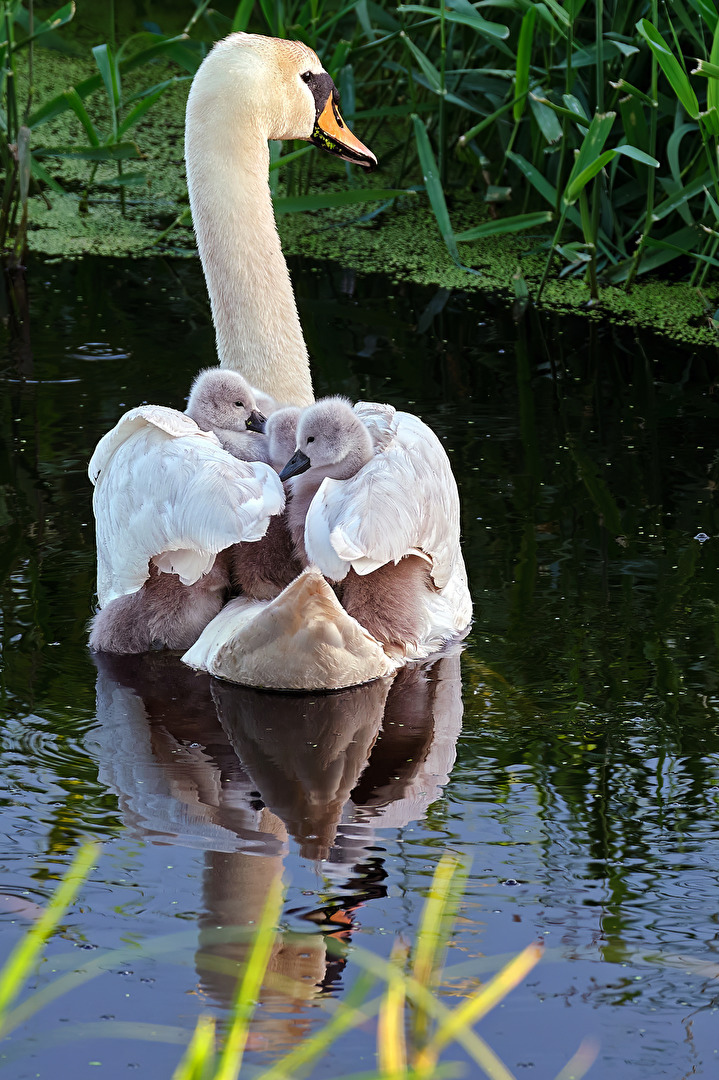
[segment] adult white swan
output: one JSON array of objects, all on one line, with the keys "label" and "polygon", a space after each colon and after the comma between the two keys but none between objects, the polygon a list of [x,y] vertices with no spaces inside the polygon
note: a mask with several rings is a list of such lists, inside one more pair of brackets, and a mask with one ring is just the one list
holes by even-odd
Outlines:
[{"label": "adult white swan", "polygon": [[[471,607],[459,541],[459,498],[446,454],[433,432],[415,417],[386,406],[361,403],[355,408],[372,433],[376,456],[349,481],[324,480],[307,513],[305,547],[314,564],[270,603],[239,599],[227,604],[184,657],[186,663],[235,682],[281,689],[328,689],[351,685],[393,672],[409,659],[425,658],[469,624]],[[210,295],[220,363],[241,372],[253,386],[284,404],[306,405],[314,401],[308,360],[287,268],[276,230],[268,181],[269,139],[310,139],[346,160],[372,167],[376,160],[345,126],[337,108],[337,90],[312,50],[302,44],[237,33],[217,44],[202,64],[192,84],[187,108],[186,147],[188,186],[199,251]],[[143,505],[143,521],[166,513],[166,485],[151,480],[163,472],[174,436],[166,424],[159,444],[130,429],[133,423],[155,424],[153,416],[135,411],[120,448],[108,454],[119,438],[115,432],[106,437],[100,474],[95,461],[99,565],[114,578],[109,590],[114,596],[143,586],[136,570],[151,557],[160,570],[178,569],[177,550],[193,567],[182,581],[196,580],[226,543],[218,535],[188,537],[187,522],[197,519],[189,507],[182,508],[183,528],[174,539],[165,527],[160,551],[142,535],[134,543],[134,578],[122,572],[128,553],[115,544],[105,521],[111,515],[115,487],[128,499],[128,481],[117,472],[132,467],[146,482],[136,497]],[[429,565],[432,587],[424,590],[419,633],[414,641],[386,648],[343,609],[326,580],[377,573],[376,603],[382,606],[395,563],[403,588],[413,587],[405,572],[407,561]],[[257,487],[272,488],[262,469],[241,507],[255,521],[239,529],[234,541],[254,540],[278,507],[274,491],[267,505],[257,498]],[[135,438],[138,453],[154,455],[151,463],[130,466]],[[188,466],[188,498],[195,477]]]}]

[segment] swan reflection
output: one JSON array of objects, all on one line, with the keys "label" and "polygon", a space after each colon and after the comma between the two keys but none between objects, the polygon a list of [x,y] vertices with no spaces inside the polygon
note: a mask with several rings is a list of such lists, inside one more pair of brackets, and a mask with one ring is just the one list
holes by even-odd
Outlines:
[{"label": "swan reflection", "polygon": [[394,677],[344,691],[311,695],[272,694],[223,683],[192,671],[166,652],[127,657],[97,654],[97,726],[86,743],[98,762],[99,781],[116,795],[129,833],[154,843],[177,844],[205,851],[197,965],[201,988],[222,1004],[229,1002],[248,943],[236,930],[258,920],[272,883],[281,876],[293,840],[303,858],[312,860],[323,881],[321,902],[286,907],[286,915],[314,926],[312,932],[279,934],[269,970],[284,977],[280,989],[263,990],[263,1019],[256,1038],[273,1046],[296,1039],[306,1023],[303,1005],[341,978],[342,955],[329,957],[325,937],[349,941],[358,907],[385,894],[386,871],[381,856],[381,830],[396,830],[419,819],[439,796],[452,768],[463,715],[458,651],[431,663],[404,668]]}]

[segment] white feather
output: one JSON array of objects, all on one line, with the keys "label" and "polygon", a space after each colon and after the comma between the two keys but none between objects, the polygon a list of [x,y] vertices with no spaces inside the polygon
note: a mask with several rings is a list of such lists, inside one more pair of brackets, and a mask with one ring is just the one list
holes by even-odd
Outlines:
[{"label": "white feather", "polygon": [[351,567],[361,576],[412,553],[427,559],[438,592],[430,604],[426,630],[428,640],[458,632],[470,622],[471,610],[464,565],[460,550],[460,510],[458,492],[445,450],[436,435],[417,416],[393,410],[392,406],[361,402],[354,409],[375,436],[376,456],[348,480],[325,479],[311,502],[305,521],[305,546],[309,560],[332,580],[342,581]]},{"label": "white feather", "polygon": [[113,598],[137,591],[148,577],[148,562],[152,557],[162,571],[178,573],[184,585],[193,584],[213,566],[215,555],[233,543],[258,540],[266,533],[271,515],[282,512],[285,495],[276,473],[264,463],[240,461],[222,449],[214,433],[202,431],[193,420],[181,413],[158,406],[144,406],[126,413],[111,432],[102,438],[90,462],[89,474],[95,485],[93,504],[97,525],[98,571],[98,598],[102,608]]}]

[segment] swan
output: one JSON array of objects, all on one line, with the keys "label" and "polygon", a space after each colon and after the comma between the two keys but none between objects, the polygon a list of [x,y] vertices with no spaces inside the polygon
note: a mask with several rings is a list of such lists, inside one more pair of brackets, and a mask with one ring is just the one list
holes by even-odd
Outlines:
[{"label": "swan", "polygon": [[[241,597],[226,604],[182,659],[188,664],[234,682],[280,689],[328,689],[349,686],[392,673],[409,660],[425,658],[466,629],[471,617],[471,605],[459,540],[459,496],[446,453],[434,433],[416,417],[382,404],[358,403],[353,409],[372,436],[375,456],[347,481],[324,478],[307,512],[311,565],[270,601]],[[188,188],[198,246],[210,297],[220,366],[239,371],[260,394],[270,395],[278,404],[306,407],[314,401],[306,348],[275,224],[268,181],[269,139],[309,139],[341,158],[371,169],[377,160],[346,126],[339,112],[337,90],[314,52],[304,44],[235,33],[214,46],[198,70],[191,87],[186,113],[186,157]],[[163,572],[179,572],[181,582],[195,581],[213,565],[217,552],[234,543],[258,539],[266,532],[269,518],[284,508],[266,475],[255,476],[264,492],[234,503],[236,534],[218,547],[218,531],[178,529],[177,535],[125,537],[132,550],[122,550],[105,518],[113,518],[116,488],[126,496],[131,517],[136,508],[128,496],[125,468],[136,471],[135,498],[147,518],[164,507],[166,480],[156,486],[157,473],[170,471],[167,440],[151,439],[145,430],[128,430],[130,411],[104,439],[122,443],[118,451],[91,463],[98,523],[99,597],[136,591],[147,578],[149,558]],[[417,602],[422,613],[417,635],[390,650],[343,608],[328,581],[378,572],[407,588],[406,567],[408,556],[428,567],[432,589],[423,588]],[[199,524],[194,509],[194,476],[184,467],[187,491],[173,493],[184,504],[183,523]],[[155,419],[145,414],[140,420],[151,427]],[[206,503],[220,497],[204,491]]]},{"label": "swan", "polygon": [[288,406],[277,410],[268,418],[266,426],[266,433],[268,441],[268,448],[269,462],[279,475],[296,449],[297,427],[302,410],[297,406]]}]

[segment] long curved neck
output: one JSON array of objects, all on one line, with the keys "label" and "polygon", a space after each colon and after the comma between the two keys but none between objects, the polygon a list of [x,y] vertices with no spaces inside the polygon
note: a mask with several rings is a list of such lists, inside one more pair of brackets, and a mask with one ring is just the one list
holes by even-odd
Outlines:
[{"label": "long curved neck", "polygon": [[232,116],[222,99],[193,84],[187,108],[186,137],[186,161],[189,196],[199,251],[209,292],[221,366],[239,371],[253,386],[269,394],[281,403],[306,406],[314,400],[307,350],[302,333],[291,283],[276,227],[268,181],[269,153],[267,140],[248,115],[246,124],[238,122],[236,110]]}]

